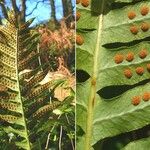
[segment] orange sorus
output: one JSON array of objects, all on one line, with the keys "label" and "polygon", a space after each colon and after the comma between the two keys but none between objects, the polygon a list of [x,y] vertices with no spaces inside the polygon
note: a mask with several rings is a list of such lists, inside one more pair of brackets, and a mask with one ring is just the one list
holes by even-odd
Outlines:
[{"label": "orange sorus", "polygon": [[132,104],[136,106],[137,105],[141,102],[141,97],[139,96],[134,96],[132,99]]},{"label": "orange sorus", "polygon": [[81,14],[78,10],[76,13],[76,21],[78,21],[80,19],[81,15]]},{"label": "orange sorus", "polygon": [[133,52],[129,52],[126,57],[126,59],[129,63],[130,62],[134,59],[134,53]]},{"label": "orange sorus", "polygon": [[147,50],[146,49],[142,49],[139,53],[139,57],[142,59],[144,59],[148,54]]},{"label": "orange sorus", "polygon": [[80,2],[80,0],[76,0],[76,4],[79,4]]},{"label": "orange sorus", "polygon": [[142,67],[137,67],[136,69],[136,73],[139,75],[143,75],[144,71],[144,68]]},{"label": "orange sorus", "polygon": [[138,28],[138,27],[134,25],[133,24],[130,28],[131,33],[133,34],[137,34],[139,29]]},{"label": "orange sorus", "polygon": [[116,54],[114,58],[115,63],[118,64],[123,62],[124,58],[125,57],[121,54]]},{"label": "orange sorus", "polygon": [[128,14],[128,18],[132,20],[133,19],[136,17],[136,13],[134,11],[130,11]]},{"label": "orange sorus", "polygon": [[150,73],[150,64],[147,64],[147,69]]},{"label": "orange sorus", "polygon": [[84,42],[84,40],[82,36],[80,35],[76,35],[76,41],[77,45],[82,45]]},{"label": "orange sorus", "polygon": [[145,32],[148,31],[150,26],[149,25],[148,23],[144,22],[143,24],[142,22],[141,29],[144,33]]},{"label": "orange sorus", "polygon": [[145,92],[142,97],[143,101],[147,101],[150,100],[150,92]]},{"label": "orange sorus", "polygon": [[124,69],[124,74],[127,78],[131,78],[132,76],[133,75],[131,70],[130,69],[126,69],[125,71]]},{"label": "orange sorus", "polygon": [[141,15],[143,15],[144,16],[148,14],[149,12],[149,7],[145,6],[141,7],[141,11],[140,9]]},{"label": "orange sorus", "polygon": [[81,3],[83,7],[88,7],[89,5],[89,0],[81,0]]}]

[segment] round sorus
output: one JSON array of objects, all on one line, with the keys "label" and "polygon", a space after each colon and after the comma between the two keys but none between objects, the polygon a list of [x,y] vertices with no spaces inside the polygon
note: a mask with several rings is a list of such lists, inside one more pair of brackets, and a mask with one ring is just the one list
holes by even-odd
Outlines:
[{"label": "round sorus", "polygon": [[139,53],[139,57],[142,59],[144,59],[148,54],[147,50],[146,49],[142,49]]},{"label": "round sorus", "polygon": [[142,97],[143,101],[147,101],[150,100],[150,92],[145,92]]},{"label": "round sorus", "polygon": [[124,73],[125,77],[129,78],[133,77],[131,76],[133,75],[131,70],[130,69],[126,69],[125,71],[124,69]]},{"label": "round sorus", "polygon": [[89,5],[89,0],[81,0],[81,3],[83,7],[88,7]]},{"label": "round sorus", "polygon": [[150,73],[150,64],[147,64],[147,69]]},{"label": "round sorus", "polygon": [[136,106],[137,105],[141,102],[141,97],[139,96],[134,96],[132,99],[132,104]]},{"label": "round sorus", "polygon": [[76,21],[78,21],[80,19],[81,15],[81,14],[78,10],[76,13]]},{"label": "round sorus", "polygon": [[141,29],[144,33],[145,32],[148,31],[150,26],[149,25],[148,23],[144,22],[143,24],[142,22]]},{"label": "round sorus", "polygon": [[145,6],[141,7],[141,11],[140,9],[141,15],[143,15],[144,16],[148,14],[149,12],[149,7]]},{"label": "round sorus", "polygon": [[76,4],[79,4],[80,2],[80,0],[76,0]]},{"label": "round sorus", "polygon": [[142,67],[137,67],[136,69],[136,73],[139,75],[143,75],[144,71],[144,68]]},{"label": "round sorus", "polygon": [[121,54],[116,54],[114,58],[115,63],[118,64],[123,62],[124,58],[125,57]]},{"label": "round sorus", "polygon": [[77,45],[82,45],[84,42],[84,40],[82,36],[80,35],[76,35],[76,41]]},{"label": "round sorus", "polygon": [[126,56],[126,60],[129,62],[131,62],[134,58],[134,53],[133,52],[129,52]]},{"label": "round sorus", "polygon": [[130,31],[131,33],[136,35],[137,34],[139,29],[138,28],[138,27],[134,25],[130,27]]},{"label": "round sorus", "polygon": [[136,17],[136,13],[134,11],[130,11],[128,14],[128,18],[132,20],[133,19]]}]

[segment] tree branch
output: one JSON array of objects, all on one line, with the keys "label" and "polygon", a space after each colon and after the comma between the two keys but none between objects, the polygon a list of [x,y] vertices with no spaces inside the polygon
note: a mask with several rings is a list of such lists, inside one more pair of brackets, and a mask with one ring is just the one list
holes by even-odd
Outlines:
[{"label": "tree branch", "polygon": [[8,17],[7,11],[5,5],[5,0],[1,0],[0,5],[0,6],[2,10],[2,12],[5,18],[7,19]]},{"label": "tree branch", "polygon": [[22,5],[21,14],[21,21],[25,22],[26,14],[26,0],[21,0],[21,7]]},{"label": "tree branch", "polygon": [[31,12],[26,15],[27,16],[33,15],[32,14],[37,8],[39,4],[40,3],[44,3],[46,1],[44,0],[40,0],[42,1],[38,1],[36,4],[36,5]]},{"label": "tree branch", "polygon": [[16,0],[11,0],[12,6],[16,15],[17,14],[19,13],[19,10],[16,3]]}]

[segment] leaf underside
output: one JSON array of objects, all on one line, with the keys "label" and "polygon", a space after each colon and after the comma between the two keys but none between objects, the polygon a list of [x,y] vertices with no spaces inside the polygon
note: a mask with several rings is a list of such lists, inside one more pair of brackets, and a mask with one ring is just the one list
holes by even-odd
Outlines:
[{"label": "leaf underside", "polygon": [[[94,7],[96,9],[99,2],[95,0],[93,0],[88,8],[85,8],[79,4],[76,10],[81,13],[81,17],[77,23],[77,34],[81,35],[84,39],[84,44],[80,46],[77,44],[77,70],[81,70],[87,73],[90,77],[86,81],[82,82],[78,82],[77,87],[77,124],[81,127],[84,132],[86,132],[87,122],[87,116],[89,116],[88,109],[88,101],[91,90],[93,71],[95,59],[95,53],[96,45],[98,34],[102,34],[99,44],[99,50],[97,58],[97,71],[96,88],[95,97],[96,101],[95,106],[93,112],[92,131],[92,135],[91,146],[97,142],[107,137],[111,137],[123,133],[138,129],[143,127],[150,123],[150,118],[148,114],[150,113],[150,102],[141,101],[141,103],[137,106],[132,105],[131,101],[134,96],[138,96],[142,97],[145,92],[150,92],[150,73],[148,69],[147,70],[147,65],[150,64],[150,30],[144,32],[140,29],[143,22],[150,23],[150,13],[144,16],[141,15],[140,11],[142,6],[150,6],[150,1],[133,1],[129,0],[125,1],[117,0],[112,3],[113,6],[117,6],[115,9],[111,7],[109,11],[103,15],[102,30],[101,32],[98,31],[99,25],[99,20],[100,16],[99,12],[95,13]],[[116,54],[120,54],[124,56],[124,59],[122,63],[118,64],[115,63],[114,58]],[[130,28],[132,25],[136,25],[139,29],[139,32],[135,35],[131,33]],[[144,59],[139,58],[139,54],[142,49],[146,49],[148,54]],[[130,62],[126,60],[126,55],[130,52],[134,53],[134,59]],[[127,78],[124,74],[125,69],[130,69],[132,73],[132,78]],[[128,13],[133,10],[136,13],[136,17],[131,20],[128,17]],[[144,73],[140,75],[136,73],[136,68],[143,67]],[[118,4],[123,2],[127,3],[122,6],[118,5]],[[84,143],[79,140],[79,143]],[[85,135],[83,133],[82,139]],[[104,4],[104,10],[106,5]]]}]

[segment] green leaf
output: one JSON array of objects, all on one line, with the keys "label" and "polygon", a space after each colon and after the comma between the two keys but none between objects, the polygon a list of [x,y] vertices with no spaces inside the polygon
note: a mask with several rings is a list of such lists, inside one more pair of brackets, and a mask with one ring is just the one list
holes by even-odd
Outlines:
[{"label": "green leaf", "polygon": [[143,139],[139,139],[141,140],[134,141],[125,146],[122,150],[149,150],[150,144],[150,138],[145,138]]},{"label": "green leaf", "polygon": [[[150,102],[146,102],[142,101],[142,97],[145,92],[150,92],[150,73],[147,68],[147,64],[150,64],[149,37],[149,29],[146,33],[140,30],[136,36],[130,32],[130,26],[133,24],[137,24],[140,29],[140,27],[142,22],[149,22],[149,18],[150,14],[143,16],[140,13],[140,8],[144,5],[149,6],[150,4],[148,1],[137,2],[133,5],[128,4],[123,7],[114,9],[108,11],[107,5],[101,1],[101,4],[95,0],[91,2],[92,6],[87,9],[81,6],[77,7],[78,11],[81,12],[81,16],[77,24],[77,34],[83,36],[84,42],[81,46],[77,45],[77,75],[82,71],[89,74],[89,78],[77,83],[77,123],[82,129],[84,133],[79,141],[80,149],[84,147],[84,149],[88,150],[97,142],[102,139],[141,128],[150,123],[150,117],[148,117],[149,112]],[[120,54],[124,56],[123,63],[117,64],[113,61],[116,54]],[[141,96],[141,102],[138,106],[134,106],[131,99],[135,96]],[[130,52],[134,52],[134,60],[129,63],[126,59],[126,55]],[[143,60],[138,56],[142,49],[146,49],[148,54]],[[128,19],[128,12],[132,10],[135,11],[137,16],[132,20]],[[124,71],[129,68],[132,72],[132,76],[130,79],[125,76]],[[137,74],[135,70],[139,67],[143,67],[144,71],[142,75]],[[101,12],[94,13],[94,7],[98,6],[99,3]],[[84,79],[84,72],[83,75],[79,77]],[[130,0],[125,2],[131,2]]]}]

